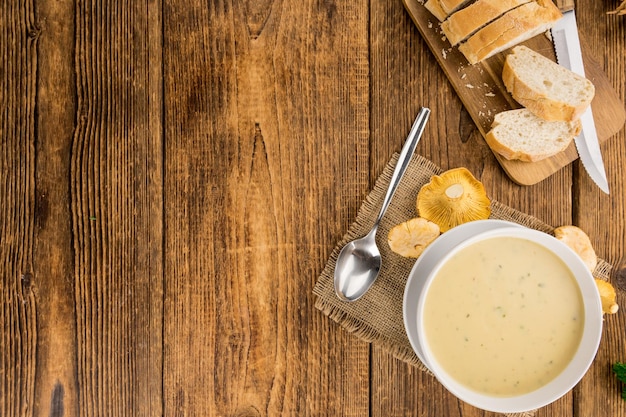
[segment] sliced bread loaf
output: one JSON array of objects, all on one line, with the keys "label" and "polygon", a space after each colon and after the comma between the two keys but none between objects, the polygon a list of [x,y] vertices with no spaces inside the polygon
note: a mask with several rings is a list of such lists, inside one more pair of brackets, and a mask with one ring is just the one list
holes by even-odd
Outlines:
[{"label": "sliced bread loaf", "polygon": [[443,31],[452,46],[456,45],[481,28],[503,14],[531,0],[478,0],[470,5],[454,13],[446,20],[441,25]]},{"label": "sliced bread loaf", "polygon": [[446,19],[448,15],[443,9],[440,4],[438,0],[428,0],[424,5],[424,7],[440,21],[442,21]]},{"label": "sliced bread loaf", "polygon": [[449,15],[458,10],[464,6],[472,0],[428,0],[424,6],[440,21],[444,21]]},{"label": "sliced bread loaf", "polygon": [[595,87],[589,80],[576,74],[564,67],[559,65],[533,50],[524,46],[518,46],[513,49],[511,54],[507,55],[503,69],[502,78],[507,89],[514,99],[540,117],[549,120],[571,121],[578,118],[590,104],[595,94]]},{"label": "sliced bread loaf", "polygon": [[529,2],[511,10],[481,29],[460,45],[459,49],[472,65],[550,29],[556,21],[563,17],[561,13],[551,0],[538,0]]},{"label": "sliced bread loaf", "polygon": [[439,0],[442,8],[445,12],[449,15],[458,10],[470,2],[472,0]]},{"label": "sliced bread loaf", "polygon": [[572,122],[552,122],[539,118],[528,109],[522,108],[499,113],[495,116],[492,128],[485,136],[485,140],[493,151],[501,155],[508,160],[519,160],[527,162],[535,162],[552,156],[566,149],[574,138],[580,133],[581,127],[579,119]]}]

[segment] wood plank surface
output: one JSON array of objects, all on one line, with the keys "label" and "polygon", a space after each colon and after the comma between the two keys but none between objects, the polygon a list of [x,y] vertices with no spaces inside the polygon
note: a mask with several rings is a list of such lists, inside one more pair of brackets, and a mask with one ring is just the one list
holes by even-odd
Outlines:
[{"label": "wood plank surface", "polygon": [[1,325],[0,346],[0,415],[13,416],[25,415],[35,400],[36,360],[37,354],[38,328],[34,272],[35,250],[35,222],[34,218],[36,191],[35,167],[36,121],[35,111],[36,103],[37,43],[39,33],[35,24],[32,3],[26,2],[12,7],[4,2],[0,7],[1,22],[0,26],[0,47],[2,75],[0,87],[0,101],[2,108],[0,123],[0,171],[2,178],[0,189],[0,298],[0,321]]},{"label": "wood plank surface", "polygon": [[31,364],[37,370],[34,415],[58,415],[63,411],[68,414],[76,415],[78,411],[77,353],[75,307],[74,257],[71,250],[72,242],[69,177],[71,169],[70,158],[74,132],[76,108],[76,91],[73,55],[67,46],[74,43],[76,27],[73,23],[74,7],[73,2],[41,3],[37,9],[39,33],[37,58],[40,88],[37,92],[37,106],[40,110],[36,119],[39,132],[36,136],[36,209],[34,215],[36,226],[36,261],[33,269],[32,286],[36,299],[38,321],[36,362]]},{"label": "wood plank surface", "polygon": [[165,274],[164,379],[165,413],[170,414],[232,416],[299,415],[335,415],[360,416],[368,414],[369,346],[336,327],[313,308],[313,285],[335,242],[351,222],[370,184],[369,165],[367,2],[335,3],[331,2],[249,1],[218,3],[209,7],[206,2],[167,2],[164,9],[165,149]]},{"label": "wood plank surface", "polygon": [[[612,279],[618,290],[618,303],[626,307],[626,218],[626,140],[623,128],[602,146],[612,194],[602,195],[576,161],[533,186],[521,186],[511,181],[482,138],[480,130],[400,0],[343,2],[283,0],[194,2],[149,0],[141,2],[46,0],[9,0],[0,4],[0,403],[0,416],[407,416],[495,416],[459,402],[433,378],[399,360],[377,345],[369,345],[315,309],[312,289],[330,253],[356,217],[357,210],[394,152],[399,151],[420,106],[433,110],[417,152],[445,169],[464,165],[482,181],[490,197],[552,225],[578,224],[589,234],[599,256],[616,266]],[[537,416],[626,416],[626,402],[619,398],[620,385],[609,370],[612,363],[626,360],[626,320],[623,311],[605,318],[602,344],[590,371],[570,394],[537,412]],[[622,104],[626,101],[626,19],[605,14],[612,6],[602,2],[576,3],[580,30]]]},{"label": "wood plank surface", "polygon": [[3,2],[1,16],[3,54],[2,73],[2,137],[1,246],[2,334],[0,348],[0,416],[124,415],[161,415],[162,241],[161,185],[162,137],[158,126],[162,111],[159,78],[150,81],[151,68],[160,68],[161,43],[150,38],[149,23],[160,33],[154,19],[155,6],[61,1]]},{"label": "wood plank surface", "polygon": [[121,415],[127,412],[137,415],[149,415],[161,412],[161,404],[152,400],[160,397],[161,360],[162,290],[161,181],[161,132],[150,125],[160,117],[160,107],[150,106],[151,89],[158,86],[149,84],[149,67],[160,64],[160,54],[150,47],[148,8],[138,3],[122,4],[115,2],[102,3],[86,1],[75,4],[75,52],[76,118],[69,158],[70,168],[69,183],[72,239],[74,259],[73,269],[78,409],[78,415]]}]

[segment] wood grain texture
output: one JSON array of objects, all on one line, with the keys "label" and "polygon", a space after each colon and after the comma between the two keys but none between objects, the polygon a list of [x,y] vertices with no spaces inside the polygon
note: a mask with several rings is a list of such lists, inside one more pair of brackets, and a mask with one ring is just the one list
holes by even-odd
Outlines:
[{"label": "wood grain texture", "polygon": [[35,154],[37,43],[39,32],[36,26],[32,1],[12,5],[4,2],[0,6],[0,53],[2,77],[0,81],[0,102],[2,106],[0,124],[0,214],[0,307],[0,416],[21,416],[30,413],[35,399],[37,326],[37,306],[34,271],[35,253],[35,223],[34,219],[36,190],[35,177]]},{"label": "wood grain texture", "polygon": [[335,326],[315,309],[312,291],[317,275],[336,241],[354,217],[370,183],[369,166],[367,3],[275,1],[224,2],[166,2],[164,10],[165,92],[166,117],[165,216],[166,225],[165,344],[164,394],[166,414],[250,416],[263,415],[365,415],[369,407],[368,359],[369,347]]},{"label": "wood grain texture", "polygon": [[35,412],[39,415],[153,415],[160,412],[161,345],[162,223],[160,165],[161,153],[161,130],[151,131],[149,124],[162,117],[160,105],[150,106],[149,95],[160,96],[160,84],[149,84],[149,63],[160,67],[159,56],[149,44],[147,11],[155,8],[139,4],[127,6],[66,2],[41,2],[39,11],[42,18],[40,95],[37,102],[40,109],[37,155],[37,247],[36,278],[39,285],[38,316],[43,320],[38,326],[37,400]]},{"label": "wood grain texture", "polygon": [[[162,140],[160,125],[159,84],[150,83],[151,66],[161,66],[159,42],[148,29],[149,22],[153,23],[155,7],[147,4],[93,3],[88,1],[76,3],[75,67],[76,79],[76,121],[70,156],[70,185],[72,238],[74,258],[74,279],[79,415],[153,415],[161,413],[161,385],[157,382],[161,377],[162,281],[162,182],[161,178]],[[152,105],[151,98],[158,100]]]},{"label": "wood grain texture", "polygon": [[37,102],[36,169],[35,251],[37,260],[34,266],[33,288],[36,288],[38,324],[37,337],[37,360],[32,365],[37,368],[36,400],[33,414],[39,416],[77,415],[78,407],[77,355],[74,281],[73,277],[74,259],[72,249],[72,239],[69,180],[70,176],[70,157],[76,117],[76,88],[74,66],[74,55],[68,46],[74,43],[75,27],[73,23],[74,5],[71,1],[57,2],[43,2],[38,4],[37,12],[40,35],[38,39],[38,81]]},{"label": "wood grain texture", "polygon": [[[360,340],[315,309],[312,289],[329,255],[356,216],[357,210],[394,152],[400,149],[420,106],[433,110],[418,152],[445,169],[464,166],[482,181],[491,197],[553,225],[578,224],[588,232],[599,255],[616,266],[613,282],[619,287],[618,303],[625,306],[626,144],[623,129],[602,147],[612,195],[602,195],[577,161],[532,187],[516,185],[505,174],[401,1],[306,1],[283,0],[190,2],[149,0],[137,3],[60,0],[11,0],[0,3],[0,408],[0,416],[323,416],[495,416],[459,402],[431,377]],[[626,361],[624,312],[606,318],[602,344],[592,368],[572,393],[538,412],[537,416],[626,416],[626,403],[619,398],[620,385],[609,371],[613,361]],[[623,104],[626,87],[626,28],[623,17],[606,16],[607,4],[580,2],[576,10],[581,31]]]}]

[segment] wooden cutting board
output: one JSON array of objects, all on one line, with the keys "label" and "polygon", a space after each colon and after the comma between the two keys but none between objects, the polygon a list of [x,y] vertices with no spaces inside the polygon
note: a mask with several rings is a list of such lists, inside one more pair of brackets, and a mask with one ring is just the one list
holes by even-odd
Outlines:
[{"label": "wooden cutting board", "polygon": [[[506,90],[501,78],[504,59],[508,51],[503,52],[475,65],[470,65],[458,48],[451,46],[442,33],[437,19],[417,0],[403,0],[405,7],[481,133],[484,137],[489,130],[495,114],[503,111],[521,107]],[[626,113],[624,106],[604,72],[593,58],[581,35],[581,44],[586,76],[595,84],[596,94],[591,104],[600,143],[604,142],[622,129],[626,120]],[[543,180],[578,158],[574,142],[566,150],[550,158],[536,162],[509,161],[499,155],[494,153],[502,168],[513,181],[521,185],[531,185]],[[551,41],[544,33],[522,43],[556,62],[554,49]]]}]

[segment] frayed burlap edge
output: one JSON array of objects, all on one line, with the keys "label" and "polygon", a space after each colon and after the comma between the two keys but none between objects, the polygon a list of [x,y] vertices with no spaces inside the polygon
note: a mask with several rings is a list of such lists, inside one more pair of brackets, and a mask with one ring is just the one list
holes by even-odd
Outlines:
[{"label": "frayed burlap edge", "polygon": [[402,346],[397,345],[380,333],[366,324],[353,317],[348,316],[345,312],[340,311],[336,309],[330,304],[318,297],[315,303],[315,307],[334,321],[338,323],[349,332],[353,333],[361,339],[367,342],[376,344],[396,358],[407,363],[432,376],[431,372],[417,357],[413,350]]},{"label": "frayed burlap edge", "polygon": [[[442,173],[442,169],[430,161],[418,155],[414,156],[380,226],[377,240],[383,259],[393,258],[392,267],[385,268],[385,263],[377,282],[359,301],[350,303],[340,301],[334,293],[333,277],[334,269],[338,254],[343,246],[350,241],[364,235],[368,232],[377,216],[399,155],[395,154],[385,168],[358,211],[356,219],[347,232],[333,250],[313,290],[316,296],[315,307],[348,331],[364,341],[375,344],[395,357],[431,375],[430,371],[419,359],[411,347],[405,332],[401,312],[402,299],[405,282],[415,261],[399,257],[390,251],[386,242],[386,236],[390,227],[415,216],[415,199],[418,191],[431,177]],[[536,218],[509,207],[496,201],[491,202],[491,218],[514,222],[552,235],[555,228]],[[613,266],[600,258],[593,274],[597,279],[609,280]],[[522,413],[505,414],[509,417],[534,417],[535,410]]]}]

